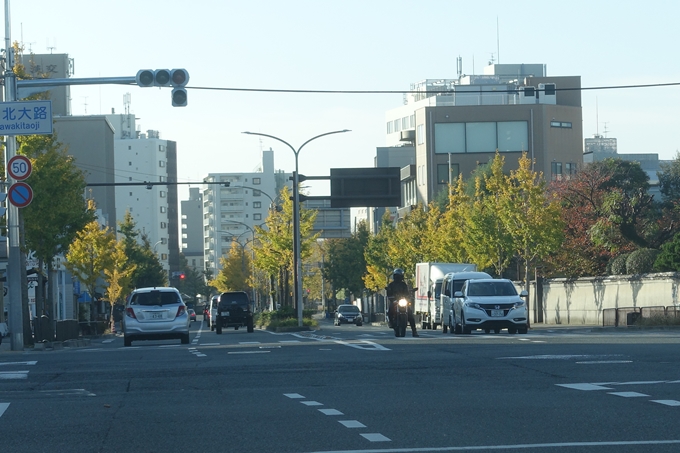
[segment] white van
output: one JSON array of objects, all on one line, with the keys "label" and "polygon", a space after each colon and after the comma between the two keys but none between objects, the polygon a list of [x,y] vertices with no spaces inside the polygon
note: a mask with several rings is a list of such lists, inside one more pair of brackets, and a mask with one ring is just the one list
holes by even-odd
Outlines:
[{"label": "white van", "polygon": [[450,272],[445,275],[442,282],[440,299],[442,310],[442,327],[443,333],[447,333],[450,327],[452,334],[454,329],[452,305],[454,301],[454,293],[460,290],[466,280],[475,279],[492,279],[490,275],[484,272]]},{"label": "white van", "polygon": [[209,307],[210,319],[210,329],[212,332],[215,328],[215,322],[217,318],[217,310],[219,299],[219,295],[214,295],[211,299]]}]

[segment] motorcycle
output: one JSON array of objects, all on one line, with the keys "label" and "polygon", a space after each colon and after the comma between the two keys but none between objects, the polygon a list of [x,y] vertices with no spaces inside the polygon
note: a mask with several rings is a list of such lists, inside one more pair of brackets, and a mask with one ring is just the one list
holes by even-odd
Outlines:
[{"label": "motorcycle", "polygon": [[396,337],[404,337],[408,323],[408,300],[404,298],[397,299],[393,303],[392,329],[393,328]]}]

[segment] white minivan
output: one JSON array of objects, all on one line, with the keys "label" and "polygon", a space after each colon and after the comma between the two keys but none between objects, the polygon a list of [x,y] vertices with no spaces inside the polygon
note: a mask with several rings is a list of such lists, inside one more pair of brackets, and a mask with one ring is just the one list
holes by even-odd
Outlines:
[{"label": "white minivan", "polygon": [[210,320],[210,329],[211,331],[215,330],[216,324],[215,324],[217,317],[217,310],[219,299],[219,295],[216,295],[212,296],[211,301],[209,306]]},{"label": "white minivan", "polygon": [[442,282],[440,299],[442,310],[442,332],[446,334],[449,329],[453,332],[455,326],[454,321],[453,311],[454,295],[456,291],[460,291],[465,281],[472,279],[489,279],[493,277],[484,272],[452,272],[445,275]]}]

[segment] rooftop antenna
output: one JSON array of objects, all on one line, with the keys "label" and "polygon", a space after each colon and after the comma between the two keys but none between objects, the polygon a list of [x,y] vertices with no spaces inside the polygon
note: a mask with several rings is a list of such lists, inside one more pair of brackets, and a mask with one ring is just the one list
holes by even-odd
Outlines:
[{"label": "rooftop antenna", "polygon": [[53,50],[56,50],[56,40],[55,38],[54,45],[55,46],[50,46],[49,43],[49,39],[47,45],[47,50],[49,50],[51,55],[53,52]]},{"label": "rooftop antenna", "polygon": [[462,74],[462,57],[459,55],[457,58],[457,74],[459,79],[461,78]]},{"label": "rooftop antenna", "polygon": [[598,103],[598,99],[596,96],[596,136],[599,136],[599,120]]},{"label": "rooftop antenna", "polygon": [[608,122],[603,122],[604,126],[604,128],[603,133],[605,138],[607,137],[607,133],[609,132],[607,128],[607,126]]},{"label": "rooftop antenna", "polygon": [[87,105],[88,107],[87,100],[88,96],[82,96],[85,100],[85,102],[83,104],[85,109],[84,113],[87,114]]},{"label": "rooftop antenna", "polygon": [[493,52],[489,54],[491,55],[489,62],[488,61],[488,65],[493,65],[495,61],[494,57],[494,53]]},{"label": "rooftop antenna", "polygon": [[125,115],[129,115],[130,111],[131,97],[131,92],[130,94],[129,92],[124,94],[124,109]]},{"label": "rooftop antenna", "polygon": [[497,61],[499,65],[500,63],[500,49],[499,30],[499,20],[497,15],[497,56]]}]

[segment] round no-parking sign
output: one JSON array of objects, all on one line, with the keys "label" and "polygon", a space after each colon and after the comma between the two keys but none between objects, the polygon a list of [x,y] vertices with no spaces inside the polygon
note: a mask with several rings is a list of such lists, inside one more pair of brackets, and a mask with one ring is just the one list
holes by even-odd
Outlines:
[{"label": "round no-parking sign", "polygon": [[26,157],[22,155],[16,155],[9,160],[7,167],[7,171],[10,176],[17,181],[21,181],[29,177],[32,171],[32,165],[30,160]]},{"label": "round no-parking sign", "polygon": [[7,193],[7,197],[12,204],[19,208],[26,207],[32,200],[33,196],[33,192],[30,186],[23,182],[18,182],[11,185]]}]

